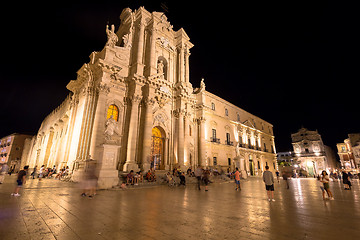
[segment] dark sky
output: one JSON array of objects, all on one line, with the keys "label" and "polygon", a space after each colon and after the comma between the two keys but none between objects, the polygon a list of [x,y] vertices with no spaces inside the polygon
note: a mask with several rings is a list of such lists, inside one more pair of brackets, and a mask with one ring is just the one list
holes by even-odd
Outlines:
[{"label": "dark sky", "polygon": [[141,1],[103,1],[97,4],[86,2],[68,4],[52,1],[46,5],[42,2],[37,5],[30,1],[26,3],[13,1],[1,14],[2,50],[0,78],[1,82],[1,118],[0,137],[16,132],[29,132],[36,133],[43,119],[64,100],[68,92],[65,85],[71,80],[76,79],[76,71],[85,63],[89,61],[89,56],[92,51],[101,51],[106,41],[105,27],[108,22],[118,27],[120,23],[119,16],[124,7],[135,9],[142,5],[149,11],[163,11],[162,6],[166,6],[168,10],[166,14],[175,31],[183,27],[195,46],[191,49],[190,64],[190,80],[194,87],[199,86],[200,80],[204,76],[207,90],[260,117],[274,125],[277,152],[291,150],[290,134],[296,131],[302,126],[312,130],[318,129],[325,144],[335,148],[335,144],[344,140],[348,133],[359,132],[359,87],[355,85],[359,76],[359,30],[358,7],[347,1],[285,1],[281,3],[246,1],[204,1],[202,5],[197,1]]}]

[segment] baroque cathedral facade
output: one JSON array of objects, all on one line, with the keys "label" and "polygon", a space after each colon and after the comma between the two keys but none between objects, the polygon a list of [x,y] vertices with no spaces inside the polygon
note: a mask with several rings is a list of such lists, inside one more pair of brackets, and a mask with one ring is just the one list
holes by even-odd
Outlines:
[{"label": "baroque cathedral facade", "polygon": [[30,150],[24,162],[31,167],[43,165],[50,167],[54,165],[58,168],[69,166],[75,181],[91,159],[96,162],[99,178],[98,183],[100,188],[109,188],[117,184],[119,171],[158,169],[168,170],[176,166],[184,169],[197,166],[230,169],[237,167],[243,172],[243,176],[260,175],[267,164],[273,172],[276,168],[276,161],[273,126],[269,123],[257,117],[205,90],[205,84],[203,79],[199,88],[193,88],[189,78],[189,63],[190,49],[194,47],[184,29],[174,30],[163,12],[149,12],[142,7],[136,10],[124,9],[120,15],[121,23],[116,32],[114,25],[106,26],[107,42],[102,51],[90,53],[90,62],[85,64],[77,71],[77,79],[69,82],[67,87],[71,92],[61,105],[44,119],[36,136],[32,138]]}]

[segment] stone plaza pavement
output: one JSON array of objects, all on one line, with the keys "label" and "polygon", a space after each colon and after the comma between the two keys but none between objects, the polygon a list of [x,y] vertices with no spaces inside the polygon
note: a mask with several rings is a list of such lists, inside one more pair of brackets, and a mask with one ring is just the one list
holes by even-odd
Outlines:
[{"label": "stone plaza pavement", "polygon": [[29,179],[19,198],[10,196],[14,186],[15,176],[7,177],[4,184],[0,185],[0,240],[13,239],[148,239],[311,239],[354,239],[360,237],[360,182],[353,180],[353,191],[344,191],[341,182],[331,182],[330,186],[336,199],[323,201],[318,183],[315,179],[290,179],[290,190],[285,189],[285,182],[275,183],[275,202],[267,202],[265,188],[260,178],[252,178],[242,182],[242,191],[236,192],[234,183],[210,184],[208,192],[196,190],[195,185],[171,188],[164,186],[140,187],[135,189],[98,191],[98,195],[93,198],[81,197],[76,184],[48,179],[41,181]]}]

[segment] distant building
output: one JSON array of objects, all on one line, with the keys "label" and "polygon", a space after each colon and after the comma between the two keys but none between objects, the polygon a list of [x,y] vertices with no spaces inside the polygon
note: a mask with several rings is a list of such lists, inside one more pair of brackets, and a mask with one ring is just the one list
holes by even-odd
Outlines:
[{"label": "distant building", "polygon": [[0,143],[0,164],[7,163],[9,167],[9,169],[14,169],[15,172],[19,171],[21,164],[21,160],[24,148],[24,144],[26,139],[31,139],[32,137],[31,135],[14,133],[5,137],[1,138]]},{"label": "distant building", "polygon": [[305,128],[301,128],[297,133],[291,134],[293,148],[298,161],[299,167],[307,171],[310,176],[312,176],[320,174],[322,170],[331,170],[331,168],[334,168],[335,163],[333,163],[335,157],[331,155],[331,150],[327,149],[328,147],[324,145],[320,134],[316,131],[311,131]]},{"label": "distant building", "polygon": [[341,167],[341,168],[349,170],[358,169],[360,166],[360,133],[357,133],[353,134],[348,134],[348,138],[343,141],[345,142],[341,143],[338,143],[337,146],[338,154],[340,159]]},{"label": "distant building", "polygon": [[292,167],[292,165],[296,164],[297,157],[296,157],[294,152],[292,151],[287,151],[285,152],[277,152],[277,160],[278,164],[285,163],[289,163]]}]

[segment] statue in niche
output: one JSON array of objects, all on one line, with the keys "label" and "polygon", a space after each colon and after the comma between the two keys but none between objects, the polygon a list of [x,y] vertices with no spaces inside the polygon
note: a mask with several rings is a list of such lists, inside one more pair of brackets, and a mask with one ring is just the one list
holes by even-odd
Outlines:
[{"label": "statue in niche", "polygon": [[113,115],[111,115],[109,119],[107,119],[106,123],[106,127],[104,133],[106,141],[107,140],[111,140],[112,136],[113,136],[115,131],[116,131],[117,127],[115,119],[114,120]]},{"label": "statue in niche", "polygon": [[116,47],[115,46],[118,41],[118,38],[116,34],[115,33],[115,27],[112,23],[111,28],[110,30],[108,25],[106,25],[106,27],[107,41],[106,46],[112,47]]},{"label": "statue in niche", "polygon": [[159,74],[163,74],[164,72],[164,65],[163,60],[161,60],[158,62],[157,69],[157,73]]}]

